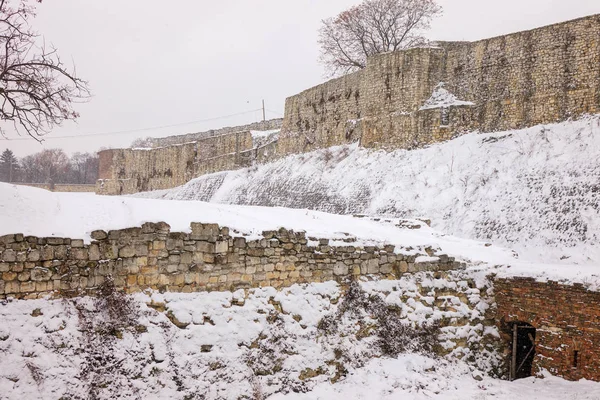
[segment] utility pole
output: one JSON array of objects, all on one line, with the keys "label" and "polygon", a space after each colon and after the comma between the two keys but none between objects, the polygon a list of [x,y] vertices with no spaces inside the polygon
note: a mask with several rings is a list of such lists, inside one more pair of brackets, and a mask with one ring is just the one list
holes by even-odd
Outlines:
[{"label": "utility pole", "polygon": [[267,121],[266,120],[265,107],[265,102],[263,98],[262,103],[262,108],[263,118],[263,122]]}]

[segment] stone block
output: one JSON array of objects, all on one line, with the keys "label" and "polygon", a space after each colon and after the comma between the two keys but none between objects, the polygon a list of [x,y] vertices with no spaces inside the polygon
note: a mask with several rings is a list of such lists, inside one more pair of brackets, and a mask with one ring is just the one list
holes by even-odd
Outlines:
[{"label": "stone block", "polygon": [[41,258],[41,253],[40,251],[36,249],[31,249],[27,254],[27,261],[35,262],[40,260]]},{"label": "stone block", "polygon": [[228,242],[226,241],[217,241],[215,245],[215,252],[218,253],[226,253],[228,250]]},{"label": "stone block", "polygon": [[134,257],[136,254],[135,248],[132,246],[123,246],[119,251],[119,257],[123,258]]},{"label": "stone block", "polygon": [[17,253],[13,250],[12,249],[8,249],[2,252],[2,261],[9,262],[16,262]]},{"label": "stone block", "polygon": [[338,262],[334,267],[333,271],[334,275],[339,276],[347,275],[349,271],[349,269],[347,265],[343,263]]},{"label": "stone block", "polygon": [[98,240],[96,241],[104,240],[108,238],[108,234],[105,231],[101,230],[96,230],[91,233],[91,235],[90,235],[93,240]]},{"label": "stone block", "polygon": [[4,280],[6,282],[12,281],[17,279],[18,274],[14,272],[4,272],[2,275],[2,280]]}]

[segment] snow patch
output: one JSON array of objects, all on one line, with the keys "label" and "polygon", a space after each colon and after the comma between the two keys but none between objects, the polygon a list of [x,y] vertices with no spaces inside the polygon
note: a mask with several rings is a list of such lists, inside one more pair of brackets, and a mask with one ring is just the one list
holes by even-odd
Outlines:
[{"label": "snow patch", "polygon": [[456,106],[474,106],[475,104],[471,102],[467,101],[460,100],[453,94],[443,87],[446,85],[442,82],[437,85],[432,95],[424,104],[419,110],[420,111],[434,109],[451,107]]}]

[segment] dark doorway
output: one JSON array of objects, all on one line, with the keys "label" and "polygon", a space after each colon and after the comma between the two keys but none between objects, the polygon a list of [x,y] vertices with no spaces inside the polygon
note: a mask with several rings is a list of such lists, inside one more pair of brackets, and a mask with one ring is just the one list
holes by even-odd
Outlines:
[{"label": "dark doorway", "polygon": [[512,353],[510,373],[510,379],[512,380],[530,377],[532,373],[533,360],[535,355],[535,345],[536,329],[529,324],[522,322],[515,322],[511,324],[512,342]]}]

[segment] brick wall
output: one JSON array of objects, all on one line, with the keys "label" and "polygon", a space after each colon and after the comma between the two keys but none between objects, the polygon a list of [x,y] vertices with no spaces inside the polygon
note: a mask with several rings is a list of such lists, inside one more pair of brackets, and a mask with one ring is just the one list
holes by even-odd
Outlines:
[{"label": "brick wall", "polygon": [[[572,380],[584,379],[600,381],[600,292],[590,291],[578,284],[572,285],[562,285],[555,282],[542,283],[526,277],[517,279],[497,279],[494,283],[498,325],[506,345],[506,360],[510,359],[510,350],[511,336],[509,328],[511,322],[525,322],[536,328],[536,353],[533,366],[534,373],[538,373],[543,368],[554,374]],[[574,351],[578,352],[578,366],[574,367]]]},{"label": "brick wall", "polygon": [[171,232],[169,225],[162,223],[147,223],[141,227],[107,232],[97,231],[92,233],[93,240],[89,245],[76,239],[25,237],[17,234],[0,237],[0,297],[35,298],[56,292],[79,293],[91,293],[109,275],[113,276],[117,287],[130,292],[150,289],[187,292],[209,290],[236,290],[240,288],[264,286],[281,287],[298,283],[348,279],[353,276],[368,275],[383,277],[394,277],[406,272],[447,270],[460,269],[463,265],[442,254],[438,261],[417,263],[415,255],[407,256],[394,253],[394,246],[376,247],[361,247],[356,245],[352,237],[333,247],[327,239],[307,238],[303,232],[294,232],[283,229],[271,232],[263,232],[263,239],[247,240],[242,236],[232,235],[229,229],[213,224],[191,224],[191,233]]}]

